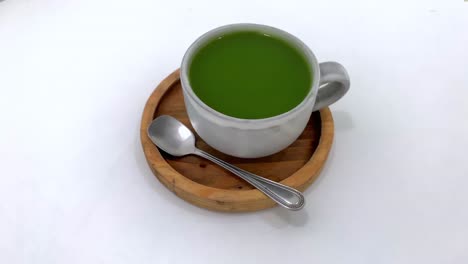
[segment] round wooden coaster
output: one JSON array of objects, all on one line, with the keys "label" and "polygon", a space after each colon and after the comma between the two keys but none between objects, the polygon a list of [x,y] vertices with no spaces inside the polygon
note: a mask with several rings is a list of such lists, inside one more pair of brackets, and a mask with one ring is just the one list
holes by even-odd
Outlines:
[{"label": "round wooden coaster", "polygon": [[[243,180],[205,159],[192,155],[179,158],[172,157],[160,151],[151,141],[147,135],[147,129],[152,120],[161,114],[171,115],[185,124],[194,132],[187,115],[183,99],[181,84],[179,80],[179,70],[176,70],[159,84],[146,103],[141,123],[141,141],[147,161],[153,172],[162,183],[179,197],[195,205],[212,210],[235,212],[260,210],[274,206],[274,202]],[[281,152],[267,157],[255,159],[242,159],[226,155],[215,150],[206,144],[201,138],[196,135],[196,143],[197,147],[241,168],[256,174],[295,188],[302,191],[306,189],[318,176],[326,160],[332,144],[334,132],[333,118],[329,109],[326,108],[312,114],[305,130],[293,144]]]}]

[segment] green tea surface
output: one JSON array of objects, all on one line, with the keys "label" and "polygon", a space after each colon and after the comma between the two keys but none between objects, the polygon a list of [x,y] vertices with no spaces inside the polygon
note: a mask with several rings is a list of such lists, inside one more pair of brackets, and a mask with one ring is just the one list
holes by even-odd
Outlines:
[{"label": "green tea surface", "polygon": [[224,35],[213,40],[201,48],[195,55],[189,68],[189,81],[196,95],[206,104],[217,111],[229,116],[247,119],[258,119],[272,117],[286,112],[294,108],[303,100],[310,90],[312,81],[312,71],[303,54],[285,40],[258,32],[250,31],[242,31]]}]

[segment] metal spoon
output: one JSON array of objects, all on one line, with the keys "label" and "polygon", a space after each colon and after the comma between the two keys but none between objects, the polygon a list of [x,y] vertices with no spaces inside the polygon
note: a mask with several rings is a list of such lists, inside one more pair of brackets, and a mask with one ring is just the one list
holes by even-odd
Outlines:
[{"label": "metal spoon", "polygon": [[221,160],[214,156],[195,147],[195,138],[192,132],[183,124],[173,117],[166,115],[162,115],[155,119],[148,128],[148,135],[154,144],[164,151],[174,156],[183,156],[193,154],[207,159],[215,163],[243,179],[261,191],[281,206],[290,210],[299,210],[303,207],[305,202],[304,197],[301,192],[292,188],[262,177],[241,169]]}]

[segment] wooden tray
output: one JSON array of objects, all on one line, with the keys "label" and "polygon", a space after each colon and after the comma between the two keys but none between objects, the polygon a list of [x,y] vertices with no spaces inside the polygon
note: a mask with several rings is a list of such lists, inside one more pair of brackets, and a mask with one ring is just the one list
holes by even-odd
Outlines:
[{"label": "wooden tray", "polygon": [[[170,190],[183,199],[197,206],[213,210],[234,212],[262,210],[276,205],[270,199],[243,180],[214,164],[206,160],[193,155],[180,158],[173,158],[162,152],[153,144],[147,135],[147,128],[155,117],[165,114],[175,117],[193,130],[188,118],[184,104],[178,69],[160,83],[148,100],[144,109],[141,125],[141,140],[144,152],[148,163],[156,177]],[[333,141],[334,129],[333,119],[329,109],[325,108],[319,112],[313,112],[306,128],[299,138],[288,148],[276,154],[267,157],[255,159],[242,159],[226,155],[215,150],[208,145],[196,135],[197,147],[241,168],[259,175],[295,188],[302,191],[308,187],[318,176],[326,160]]]}]

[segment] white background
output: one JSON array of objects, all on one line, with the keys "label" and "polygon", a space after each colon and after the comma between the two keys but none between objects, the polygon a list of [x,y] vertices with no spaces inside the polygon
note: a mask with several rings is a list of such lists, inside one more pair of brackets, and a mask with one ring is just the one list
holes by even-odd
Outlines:
[{"label": "white background", "polygon": [[[7,0],[0,2],[0,263],[6,263],[329,263],[468,263],[468,43],[468,4],[461,0],[389,1],[340,0],[306,1],[118,1],[40,1]],[[309,45],[320,61],[336,60],[348,69],[352,83],[350,93],[332,107],[336,128],[334,146],[320,178],[305,193],[308,205],[301,212],[289,212],[279,208],[248,214],[223,214],[197,208],[179,199],[159,183],[147,167],[139,140],[139,122],[146,99],[160,80],[177,68],[186,49],[197,36],[215,27],[233,22],[255,22],[279,27],[296,35]]]}]

